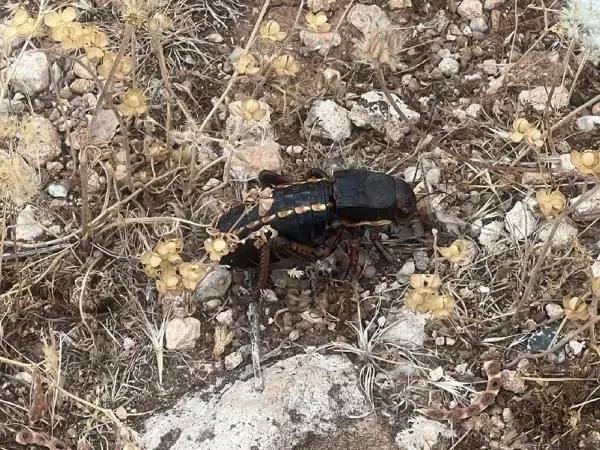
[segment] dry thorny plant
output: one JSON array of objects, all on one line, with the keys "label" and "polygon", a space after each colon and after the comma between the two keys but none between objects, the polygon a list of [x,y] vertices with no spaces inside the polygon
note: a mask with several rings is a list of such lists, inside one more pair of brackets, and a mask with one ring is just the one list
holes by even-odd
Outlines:
[{"label": "dry thorny plant", "polygon": [[[67,233],[45,242],[19,245],[24,260],[13,267],[0,262],[2,313],[0,331],[7,354],[0,362],[32,377],[27,425],[47,419],[53,428],[66,399],[77,405],[87,421],[79,440],[85,443],[99,428],[126,446],[134,446],[138,436],[125,422],[127,412],[98,405],[118,403],[130,378],[144,375],[118,358],[112,384],[99,389],[92,373],[80,388],[91,387],[89,395],[77,395],[64,387],[76,370],[85,371],[86,357],[72,357],[69,367],[63,367],[66,345],[73,345],[84,355],[100,354],[99,329],[115,347],[146,339],[150,348],[132,352],[141,366],[154,353],[157,383],[162,387],[165,355],[163,347],[164,326],[170,315],[155,313],[156,302],[145,291],[146,275],[157,278],[155,289],[162,294],[192,291],[206,272],[205,264],[195,264],[192,252],[180,256],[184,234],[186,248],[204,248],[213,263],[232,249],[234,237],[211,233],[204,223],[226,203],[221,190],[230,183],[231,149],[248,129],[242,126],[231,135],[213,131],[225,102],[240,101],[236,114],[244,121],[259,121],[268,115],[259,96],[274,97],[284,121],[298,114],[302,108],[336,88],[335,98],[341,98],[354,87],[339,88],[340,74],[324,68],[325,57],[311,67],[287,46],[300,27],[324,34],[339,26],[328,14],[299,12],[290,28],[266,16],[270,1],[265,1],[245,47],[233,64],[234,71],[216,102],[201,104],[187,72],[209,84],[225,61],[202,36],[210,24],[224,24],[242,15],[242,1],[150,2],[139,0],[114,1],[116,18],[107,10],[49,4],[17,5],[9,10],[2,35],[21,44],[17,59],[29,48],[40,47],[64,66],[80,65],[91,77],[98,95],[97,104],[79,117],[81,126],[66,130],[81,196],[77,224]],[[422,165],[429,149],[441,148],[450,168],[460,167],[453,183],[478,191],[484,204],[473,205],[473,219],[503,218],[515,196],[533,195],[550,229],[546,244],[520,243],[508,236],[496,242],[496,250],[480,254],[466,235],[435,247],[435,274],[417,274],[399,290],[408,307],[445,320],[445,331],[473,343],[482,335],[491,339],[522,319],[528,310],[561,295],[565,314],[559,328],[569,331],[546,351],[517,356],[506,365],[515,366],[519,360],[544,358],[566,342],[589,334],[593,345],[597,311],[597,280],[589,275],[591,256],[580,243],[559,251],[549,248],[553,236],[579,203],[596,193],[595,186],[576,201],[568,201],[600,176],[600,157],[597,149],[577,148],[570,152],[575,172],[546,177],[534,194],[513,175],[533,172],[556,153],[555,143],[566,135],[562,128],[582,107],[560,117],[549,102],[542,113],[500,112],[495,119],[474,121],[467,125],[480,133],[468,143],[480,149],[470,154],[443,137],[446,131],[458,135],[462,128],[424,131],[411,123],[392,99],[386,75],[403,53],[392,35],[384,33],[366,36],[360,43],[366,69],[418,140],[415,153],[393,162],[395,170],[410,159]],[[374,388],[394,366],[408,364],[424,372],[431,355],[387,342],[385,332],[394,326],[383,321],[389,298],[379,301],[371,317],[361,317],[360,296],[355,295],[359,320],[348,323],[356,344],[335,342],[326,347],[356,355],[361,362],[360,381],[371,404],[375,408]],[[10,225],[19,207],[37,192],[39,167],[30,168],[15,151],[0,161],[1,200],[3,205],[2,258],[17,250]],[[384,168],[387,156],[374,156],[360,149],[360,140],[345,146],[324,146],[308,138],[312,159]],[[43,354],[8,344],[18,333],[10,328],[30,312],[58,307],[57,315],[79,314],[67,333],[52,321],[32,320],[27,339],[43,342]],[[93,118],[104,108],[114,111],[121,130],[117,147],[107,147],[91,137]],[[27,119],[15,115],[2,120],[0,140],[11,150],[31,143]],[[556,72],[571,80],[570,96],[584,76],[585,55],[573,68],[576,35],[558,45],[564,60]],[[25,442],[48,444],[53,436],[23,432],[23,424],[12,420],[7,428]],[[511,353],[511,342],[549,323],[544,322],[492,342],[495,351]],[[101,318],[95,314],[102,301],[115,302],[123,314]],[[460,192],[448,185],[443,202],[449,211],[458,210]],[[99,170],[107,180],[105,193],[92,192],[89,179]],[[299,94],[316,73],[320,88],[303,100]],[[139,198],[149,195],[164,199],[165,210],[142,202]],[[193,187],[213,176],[220,181],[198,194]],[[59,102],[56,109],[64,121],[70,120],[68,107]],[[0,98],[6,98],[11,72],[0,84]],[[18,405],[7,405],[8,416],[24,417]],[[518,60],[509,70],[514,85],[520,71]],[[232,339],[227,329],[217,329],[223,343]],[[437,387],[456,393],[454,383],[436,383]],[[448,216],[437,214],[443,225],[457,225]],[[542,36],[552,35],[554,29],[547,26]],[[140,255],[146,274],[136,265]],[[194,110],[206,112],[199,121]],[[533,45],[520,57],[525,60]],[[91,297],[101,300],[85,303]]]}]

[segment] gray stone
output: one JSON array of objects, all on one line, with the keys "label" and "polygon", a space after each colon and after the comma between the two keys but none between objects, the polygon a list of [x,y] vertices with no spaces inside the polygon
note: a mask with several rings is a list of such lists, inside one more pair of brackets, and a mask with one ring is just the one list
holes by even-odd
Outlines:
[{"label": "gray stone", "polygon": [[263,369],[265,389],[260,391],[255,388],[255,380],[238,381],[219,390],[215,388],[184,398],[170,410],[155,415],[147,421],[143,447],[148,450],[164,448],[164,441],[169,436],[175,436],[170,450],[225,450],[259,448],[263,450],[275,450],[292,448],[308,436],[321,435],[337,430],[339,421],[348,421],[350,416],[361,416],[370,410],[359,387],[359,383],[353,363],[346,357],[339,355],[322,355],[316,352],[296,356],[283,360]]},{"label": "gray stone", "polygon": [[494,9],[503,4],[505,0],[484,0],[484,9],[489,10],[490,10]]},{"label": "gray stone", "polygon": [[[551,244],[551,248],[563,248],[567,247],[573,243],[577,237],[578,233],[578,229],[574,226],[572,224],[561,221],[552,239]],[[548,241],[551,231],[553,227],[553,223],[546,223],[541,228],[538,235],[539,240],[544,243]]]},{"label": "gray stone", "polygon": [[[589,196],[580,203],[576,205],[573,211],[572,216],[574,220],[581,221],[590,221],[595,220],[600,217],[600,191],[598,191]],[[578,196],[570,200],[571,205],[579,201],[582,196]]]},{"label": "gray stone", "polygon": [[[524,106],[530,106],[537,111],[544,111],[548,100],[548,94],[550,93],[551,87],[539,86],[529,90],[525,90],[519,93],[518,98],[520,104]],[[568,106],[569,94],[567,88],[561,85],[556,87],[552,95],[551,106],[555,109],[560,109]]]},{"label": "gray stone", "polygon": [[184,350],[194,348],[196,341],[201,335],[201,322],[197,319],[193,317],[188,317],[184,318],[175,318],[166,323],[165,330],[165,334],[166,348],[173,350]]},{"label": "gray stone", "polygon": [[510,234],[517,240],[520,241],[524,240],[532,234],[535,230],[537,225],[537,221],[525,203],[521,201],[517,201],[511,210],[506,213],[505,220],[505,227]]},{"label": "gray stone", "polygon": [[488,26],[485,18],[481,17],[477,17],[470,20],[470,27],[473,32],[475,33],[479,32],[480,33],[484,33],[488,30]]},{"label": "gray stone", "polygon": [[80,95],[88,93],[92,91],[96,86],[93,80],[78,78],[71,83],[69,87],[72,92]]},{"label": "gray stone", "polygon": [[366,35],[372,33],[386,31],[390,26],[391,22],[387,15],[379,6],[373,5],[369,5],[357,4],[350,9],[347,18],[348,22]]},{"label": "gray stone", "polygon": [[34,167],[40,167],[57,158],[61,153],[61,139],[51,122],[43,116],[33,115],[23,122],[23,127],[19,136],[19,141],[16,150],[28,163]]},{"label": "gray stone", "polygon": [[41,92],[47,89],[50,81],[49,68],[49,63],[45,52],[29,51],[23,54],[14,67],[14,72],[10,82],[14,89],[24,94],[31,95]]},{"label": "gray stone", "polygon": [[396,434],[395,441],[398,449],[403,450],[427,450],[433,448],[438,448],[441,443],[439,442],[440,438],[451,438],[455,436],[455,432],[447,424],[421,416],[417,416],[408,420],[409,426]]},{"label": "gray stone", "polygon": [[483,7],[482,3],[478,0],[463,0],[458,7],[457,11],[459,15],[467,19],[472,19],[483,16]]},{"label": "gray stone", "polygon": [[51,196],[55,198],[66,198],[68,194],[68,188],[63,184],[59,182],[51,182],[47,187],[48,194]]},{"label": "gray stone", "polygon": [[237,351],[236,351],[225,356],[224,361],[225,368],[230,371],[233,370],[242,364],[244,360],[243,361],[243,356],[241,352]]},{"label": "gray stone", "polygon": [[15,232],[16,241],[32,242],[40,238],[44,235],[44,229],[40,224],[35,214],[37,209],[31,205],[27,205],[19,214],[16,219]]},{"label": "gray stone", "polygon": [[460,67],[459,62],[454,59],[449,57],[447,58],[443,58],[441,62],[439,63],[438,67],[445,76],[450,76],[454,74],[458,73]]},{"label": "gray stone", "polygon": [[484,60],[482,64],[482,68],[484,72],[485,73],[489,75],[496,75],[498,72],[497,64],[495,60],[493,59],[486,59],[488,60]]},{"label": "gray stone", "polygon": [[352,123],[349,118],[349,112],[344,108],[340,106],[332,100],[316,100],[309,111],[307,118],[304,124],[304,129],[308,134],[327,139],[337,142],[349,138],[352,132]]},{"label": "gray stone", "polygon": [[403,348],[412,348],[414,349],[422,347],[427,336],[425,330],[426,323],[430,316],[429,314],[415,313],[403,307],[398,313],[392,314],[386,319],[389,324],[386,330],[380,337],[388,342],[399,345]]},{"label": "gray stone", "polygon": [[576,120],[576,124],[577,128],[581,131],[593,131],[596,127],[600,125],[600,116],[592,115],[587,115],[580,117]]},{"label": "gray stone", "polygon": [[119,126],[119,122],[117,117],[112,109],[100,109],[96,115],[91,119],[90,131],[91,137],[104,143],[107,144],[111,142],[115,135]]},{"label": "gray stone", "polygon": [[197,302],[203,302],[217,298],[222,298],[229,288],[232,278],[230,271],[224,267],[215,267],[201,280],[191,298]]},{"label": "gray stone", "polygon": [[308,51],[317,51],[320,55],[324,56],[329,52],[332,47],[337,47],[342,43],[341,34],[332,32],[326,33],[317,33],[306,30],[300,30],[300,39]]}]

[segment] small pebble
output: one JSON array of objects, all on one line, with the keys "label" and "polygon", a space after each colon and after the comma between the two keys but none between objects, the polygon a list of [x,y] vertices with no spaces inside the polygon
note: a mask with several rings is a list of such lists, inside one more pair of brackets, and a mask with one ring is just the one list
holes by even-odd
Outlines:
[{"label": "small pebble", "polygon": [[206,41],[214,43],[219,43],[223,42],[224,38],[220,33],[215,32],[206,36],[205,39]]},{"label": "small pebble", "polygon": [[66,186],[65,186],[59,182],[52,182],[47,186],[47,191],[49,195],[55,198],[66,198],[68,194],[68,190]]},{"label": "small pebble", "polygon": [[226,370],[232,370],[238,367],[243,361],[243,357],[241,353],[242,352],[237,351],[232,353],[225,356],[224,361],[225,366]]}]

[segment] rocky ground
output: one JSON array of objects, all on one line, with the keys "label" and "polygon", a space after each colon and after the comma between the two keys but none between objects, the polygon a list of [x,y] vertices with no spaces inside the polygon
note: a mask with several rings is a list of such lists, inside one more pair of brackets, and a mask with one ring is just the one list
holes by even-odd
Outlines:
[{"label": "rocky ground", "polygon": [[[155,449],[338,449],[554,449],[599,447],[597,313],[600,285],[598,230],[600,158],[597,145],[600,111],[596,46],[600,13],[582,2],[554,3],[493,0],[471,0],[425,3],[417,0],[353,1],[340,0],[190,1],[99,0],[66,4],[56,2],[3,5],[0,11],[0,255],[0,448]],[[417,193],[418,213],[407,222],[379,229],[349,229],[340,234],[333,254],[312,265],[293,258],[275,263],[260,301],[258,342],[247,273],[219,265],[219,259],[234,249],[236,240],[213,229],[215,218],[243,199],[269,209],[269,192],[253,190],[258,172],[266,168],[300,181],[313,166],[330,173],[341,168],[369,168],[405,178]],[[469,405],[485,387],[484,361],[499,360],[503,384],[492,405],[476,416],[453,424],[424,417],[423,408],[458,408]],[[252,342],[260,344],[262,376],[256,379],[252,365]]]}]

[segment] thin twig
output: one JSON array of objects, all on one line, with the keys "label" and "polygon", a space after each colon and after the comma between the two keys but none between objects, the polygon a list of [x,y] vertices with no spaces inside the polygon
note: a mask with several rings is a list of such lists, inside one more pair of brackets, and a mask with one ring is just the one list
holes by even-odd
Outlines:
[{"label": "thin twig", "polygon": [[600,183],[584,194],[582,194],[580,198],[563,211],[561,215],[554,219],[553,224],[547,239],[538,256],[538,259],[531,272],[530,278],[521,298],[518,300],[513,309],[515,312],[513,319],[514,322],[518,322],[520,315],[520,311],[527,302],[530,296],[534,286],[537,281],[537,277],[545,259],[545,256],[551,245],[554,236],[561,222],[580,204],[592,196],[600,190]]}]

